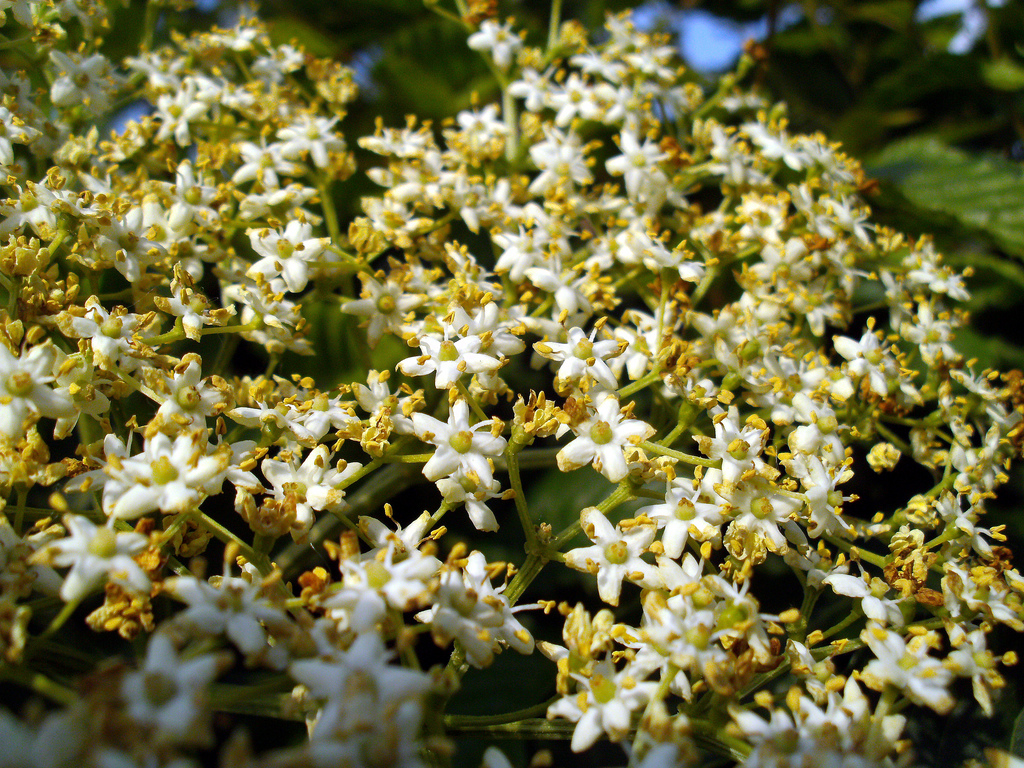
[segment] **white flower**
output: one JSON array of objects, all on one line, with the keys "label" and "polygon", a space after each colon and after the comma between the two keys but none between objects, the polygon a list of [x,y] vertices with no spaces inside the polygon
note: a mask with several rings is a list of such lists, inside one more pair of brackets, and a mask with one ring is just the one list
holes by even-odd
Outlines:
[{"label": "white flower", "polygon": [[616,340],[594,341],[596,329],[588,336],[581,328],[573,327],[567,330],[567,341],[563,343],[546,341],[534,344],[534,349],[542,356],[561,363],[555,376],[555,386],[557,391],[564,391],[572,386],[578,385],[586,392],[594,383],[607,390],[615,390],[618,385],[616,377],[606,360],[614,357],[621,353],[626,345]]},{"label": "white flower", "polygon": [[721,460],[722,480],[727,483],[736,483],[750,471],[761,473],[768,472],[765,463],[759,458],[768,441],[768,429],[766,424],[758,418],[748,419],[746,426],[740,426],[738,410],[733,405],[727,413],[719,409],[713,415],[715,437],[701,436],[694,436],[702,453],[707,457]]},{"label": "white flower", "polygon": [[341,311],[369,318],[367,336],[371,348],[375,347],[385,332],[394,333],[401,329],[409,312],[423,304],[427,297],[406,290],[403,284],[394,280],[387,280],[382,283],[371,277],[360,275],[363,282],[362,298],[341,304]]},{"label": "white flower", "polygon": [[103,510],[111,518],[134,519],[157,509],[166,513],[184,512],[194,508],[208,495],[219,493],[232,457],[229,450],[218,448],[211,453],[205,430],[181,433],[172,439],[164,433],[158,433],[147,439],[143,453],[125,458],[127,448],[113,435],[108,435],[105,444],[107,463],[103,470],[108,476],[103,488]]},{"label": "white flower", "polygon": [[357,633],[372,631],[377,624],[385,619],[388,607],[403,612],[426,604],[430,581],[442,566],[438,559],[415,548],[405,549],[396,537],[360,558],[344,558],[339,563],[343,587],[322,601],[321,605],[330,611],[332,619],[342,614],[344,625]]},{"label": "white flower", "polygon": [[677,559],[681,556],[687,541],[690,536],[699,541],[710,541],[720,536],[720,527],[724,520],[720,504],[716,501],[711,502],[701,501],[702,491],[700,485],[684,477],[678,477],[667,483],[664,502],[639,509],[636,513],[637,517],[645,516],[655,521],[658,529],[663,529],[661,540],[667,558]]},{"label": "white flower", "polygon": [[971,679],[974,696],[986,714],[991,717],[993,713],[992,691],[1005,686],[1005,681],[997,670],[998,659],[988,648],[985,631],[978,627],[962,638],[955,650],[951,651],[944,663],[952,671],[958,676]]},{"label": "white flower", "polygon": [[649,197],[663,198],[665,193],[662,188],[668,183],[668,179],[656,164],[669,158],[668,153],[662,151],[656,142],[648,140],[641,146],[635,133],[629,130],[623,130],[620,134],[620,146],[622,154],[608,160],[605,165],[609,173],[623,176],[628,197],[634,201]]},{"label": "white flower", "polygon": [[877,657],[865,666],[860,676],[864,683],[875,690],[881,691],[888,685],[892,685],[913,702],[927,706],[941,714],[949,713],[956,701],[948,690],[953,676],[940,660],[928,655],[928,651],[937,641],[937,635],[933,632],[913,636],[908,643],[896,632],[872,625],[862,630],[861,637]]},{"label": "white flower", "polygon": [[534,646],[534,639],[514,616],[508,599],[500,594],[505,587],[494,588],[487,573],[487,562],[482,552],[474,551],[468,556],[464,569],[448,566],[442,572],[432,608],[416,615],[416,619],[430,624],[435,641],[443,646],[455,639],[462,643],[468,664],[478,668],[487,667],[492,663],[495,651],[504,643],[520,653],[529,654]]},{"label": "white flower", "polygon": [[191,124],[206,119],[213,104],[208,92],[200,91],[199,80],[193,77],[186,77],[182,83],[177,86],[174,93],[161,94],[156,101],[156,116],[160,126],[155,138],[161,142],[172,137],[179,146],[185,147],[193,143]]},{"label": "white flower", "polygon": [[445,328],[443,340],[434,335],[425,335],[418,341],[422,355],[409,357],[399,362],[398,367],[404,375],[418,376],[435,373],[435,388],[440,389],[448,389],[466,373],[492,373],[502,366],[502,360],[480,352],[484,341],[477,334],[451,341],[452,329]]},{"label": "white flower", "polygon": [[511,66],[515,52],[522,48],[523,43],[519,36],[512,31],[511,22],[500,24],[496,21],[491,19],[486,19],[481,23],[478,31],[469,36],[467,44],[471,49],[482,51],[489,51],[495,63],[502,71],[506,71]]},{"label": "white flower", "polygon": [[430,676],[423,672],[388,663],[394,654],[386,649],[377,633],[367,633],[357,637],[346,651],[334,651],[329,658],[294,661],[289,668],[290,675],[308,688],[312,697],[323,702],[311,729],[308,757],[313,766],[369,765],[390,766],[419,766],[419,736],[428,692],[433,688]]},{"label": "white flower", "polygon": [[834,572],[822,579],[822,584],[827,584],[838,594],[861,599],[862,612],[870,619],[882,626],[902,627],[905,623],[898,601],[885,597],[891,588],[879,578],[872,579],[869,584],[862,578],[839,572]]},{"label": "white flower", "polygon": [[265,229],[252,229],[247,231],[254,251],[262,258],[248,267],[247,276],[255,278],[258,274],[271,281],[280,278],[289,292],[301,292],[308,284],[310,264],[316,262],[330,242],[330,238],[313,238],[311,224],[298,220],[290,220],[282,232]]},{"label": "white flower", "polygon": [[51,50],[49,56],[57,75],[51,87],[50,93],[53,104],[59,107],[70,107],[81,104],[85,106],[90,114],[97,115],[104,113],[111,105],[111,96],[119,83],[111,62],[99,52],[84,58],[79,54],[68,55],[58,50]]},{"label": "white flower", "polygon": [[291,629],[287,614],[260,594],[261,587],[242,578],[224,575],[218,578],[215,584],[192,577],[173,577],[164,582],[164,591],[187,604],[187,608],[174,616],[173,622],[200,636],[225,634],[249,659],[268,653],[266,625],[273,631],[278,633]]},{"label": "white flower", "polygon": [[0,343],[0,435],[13,439],[24,434],[25,421],[29,413],[53,419],[71,418],[76,412],[75,405],[66,391],[56,391],[47,385],[54,381],[53,371],[56,352],[49,342],[32,347],[16,358],[5,344]]},{"label": "white flower", "polygon": [[593,546],[574,549],[565,554],[565,561],[568,566],[577,570],[589,572],[595,575],[601,599],[612,605],[618,605],[623,580],[628,579],[647,588],[661,586],[661,578],[657,569],[641,558],[655,538],[656,528],[650,525],[635,525],[626,530],[614,527],[599,509],[592,507],[581,512],[581,521],[585,534],[594,542]]},{"label": "white flower", "polygon": [[870,390],[880,397],[886,397],[888,393],[888,382],[899,380],[898,368],[887,347],[883,347],[877,333],[867,330],[859,341],[845,336],[834,336],[835,351],[849,362],[844,367],[856,378],[867,377]]},{"label": "white flower", "polygon": [[116,532],[109,526],[97,526],[85,517],[68,513],[62,519],[70,536],[47,544],[36,556],[39,561],[58,567],[71,567],[59,592],[64,602],[75,602],[86,596],[96,587],[109,580],[135,592],[146,594],[150,587],[150,580],[132,557],[147,547],[147,537],[133,532]]},{"label": "white flower", "polygon": [[128,715],[137,727],[146,728],[150,737],[161,743],[204,744],[211,736],[206,712],[207,687],[223,666],[225,660],[221,655],[203,654],[185,660],[180,657],[169,636],[162,632],[156,632],[148,643],[145,662],[140,670],[126,674],[121,684],[121,693],[127,704]]},{"label": "white flower", "polygon": [[584,120],[592,120],[596,118],[600,111],[598,106],[594,100],[593,87],[580,78],[578,74],[572,73],[566,80],[564,86],[560,87],[556,86],[547,94],[546,105],[556,110],[555,124],[560,127],[568,126],[577,116]]},{"label": "white flower", "polygon": [[530,147],[530,157],[541,172],[530,185],[529,190],[530,194],[544,194],[551,188],[565,185],[568,181],[578,184],[589,184],[593,179],[577,134],[571,130],[566,134],[554,127],[544,125],[545,139]]},{"label": "white flower", "polygon": [[75,311],[66,311],[57,316],[56,323],[63,334],[71,338],[89,339],[95,361],[102,368],[109,370],[119,368],[124,371],[134,371],[141,363],[134,338],[138,336],[143,339],[150,334],[147,318],[118,308],[112,311],[107,311],[96,296],[90,296],[86,301],[83,309],[75,307]]},{"label": "white flower", "polygon": [[323,444],[316,446],[298,466],[296,454],[290,453],[288,462],[265,458],[261,465],[261,469],[268,482],[272,485],[275,499],[284,503],[295,516],[291,526],[292,536],[299,538],[309,530],[315,519],[314,511],[339,511],[343,508],[344,491],[338,487],[363,465],[356,463],[339,462],[337,467],[331,467],[329,449]]},{"label": "white flower", "polygon": [[576,723],[570,748],[575,752],[581,752],[591,747],[603,733],[613,741],[620,741],[628,734],[631,724],[632,713],[645,705],[659,685],[654,682],[639,682],[633,678],[634,670],[629,666],[617,671],[611,661],[605,659],[595,665],[588,676],[571,674],[580,686],[580,693],[560,699],[548,708],[548,717],[564,717]]},{"label": "white flower", "polygon": [[277,189],[281,186],[279,176],[300,177],[305,171],[304,165],[284,157],[281,144],[259,145],[252,142],[240,142],[237,148],[243,162],[232,177],[232,183],[237,184],[255,180],[266,190]]},{"label": "white flower", "polygon": [[624,456],[624,447],[635,439],[644,440],[655,434],[654,428],[640,420],[623,418],[617,396],[607,395],[602,398],[594,411],[583,421],[572,428],[577,438],[561,449],[556,457],[559,470],[568,471],[593,463],[595,469],[602,473],[609,481],[616,482],[622,480],[629,471]]},{"label": "white flower", "polygon": [[158,410],[154,420],[171,425],[175,431],[202,429],[206,428],[208,418],[219,415],[227,404],[225,391],[202,378],[201,358],[193,353],[187,353],[169,379],[165,378],[163,382],[167,389],[167,397]]},{"label": "white flower", "polygon": [[487,487],[492,483],[493,475],[489,459],[501,455],[507,445],[505,439],[491,432],[494,422],[483,421],[471,426],[469,422],[469,409],[466,400],[457,400],[451,408],[447,423],[422,413],[416,413],[412,415],[413,426],[420,439],[435,446],[437,450],[424,466],[423,473],[429,480],[437,480],[451,475],[461,469],[464,475]]},{"label": "white flower", "polygon": [[743,124],[742,130],[758,147],[762,155],[771,160],[780,159],[793,170],[799,171],[807,165],[808,161],[803,152],[796,147],[785,131],[779,130],[775,133],[764,124],[757,122]]},{"label": "white flower", "polygon": [[303,161],[308,155],[317,168],[326,168],[329,164],[331,155],[344,151],[345,143],[341,136],[332,131],[340,117],[320,117],[303,113],[297,116],[294,123],[278,130],[277,136],[283,143],[281,147],[281,155],[287,159]]},{"label": "white flower", "polygon": [[476,479],[465,474],[464,470],[460,467],[450,477],[437,479],[436,484],[445,501],[453,507],[465,503],[467,514],[477,530],[486,531],[497,531],[499,526],[492,510],[485,504],[488,500],[502,497],[500,485],[497,479],[488,484],[482,484]]}]

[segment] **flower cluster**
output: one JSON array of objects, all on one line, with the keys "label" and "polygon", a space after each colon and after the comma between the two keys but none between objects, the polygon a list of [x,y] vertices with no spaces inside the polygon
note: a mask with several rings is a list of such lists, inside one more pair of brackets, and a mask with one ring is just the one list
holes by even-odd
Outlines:
[{"label": "flower cluster", "polygon": [[[438,764],[462,730],[504,725],[569,740],[572,751],[628,740],[630,766],[698,765],[708,750],[746,765],[901,765],[909,758],[906,706],[947,714],[964,694],[990,714],[1003,682],[993,631],[1024,631],[1024,583],[985,512],[1024,445],[1024,376],[979,369],[956,350],[965,282],[932,247],[871,222],[861,167],[823,137],[790,133],[783,110],[742,87],[749,60],[710,91],[680,65],[669,39],[637,30],[628,14],[609,18],[599,44],[570,22],[556,27],[544,49],[506,20],[467,17],[468,43],[491,67],[503,99],[461,111],[441,127],[416,122],[346,137],[344,116],[357,91],[350,69],[271,40],[254,17],[116,62],[100,53],[96,33],[108,23],[101,3],[7,3],[7,27],[32,40],[32,67],[0,77],[0,285],[5,303],[0,312],[0,674],[54,705],[27,719],[0,712],[0,731],[31,766],[196,765],[215,743],[213,714],[234,711],[306,722],[309,739],[256,755],[240,742],[225,752],[225,766],[418,766]],[[461,681],[507,651],[542,654],[555,697],[503,719],[445,715]],[[109,662],[78,650],[57,666],[47,662],[81,622],[136,643]],[[529,481],[560,476],[591,494],[559,531]],[[893,470],[921,479],[867,510],[855,494]],[[360,156],[376,189],[349,222],[338,214]],[[324,333],[347,340],[344,372],[307,364]],[[131,98],[147,108],[105,138],[94,126]],[[515,562],[488,562],[494,532],[526,546]],[[540,613],[565,619],[561,635],[544,640]],[[545,579],[560,570],[558,596]]]}]

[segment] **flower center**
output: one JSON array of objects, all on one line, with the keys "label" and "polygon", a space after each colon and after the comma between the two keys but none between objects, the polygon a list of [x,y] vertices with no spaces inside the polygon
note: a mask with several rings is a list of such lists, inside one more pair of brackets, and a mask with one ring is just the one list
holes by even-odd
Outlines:
[{"label": "flower center", "polygon": [[100,332],[105,336],[109,338],[120,338],[124,321],[118,317],[109,317],[100,325]]},{"label": "flower center", "polygon": [[167,456],[161,456],[151,464],[154,482],[160,485],[165,485],[178,479],[180,473]]},{"label": "flower center", "polygon": [[378,589],[384,586],[391,579],[392,575],[385,565],[379,561],[374,560],[366,566],[367,581],[369,586],[374,589]]},{"label": "flower center", "polygon": [[593,352],[594,344],[588,339],[583,339],[575,346],[574,355],[581,360],[586,360],[593,357]]},{"label": "flower center", "polygon": [[459,356],[458,350],[454,342],[446,340],[441,343],[438,356],[442,362],[451,362],[457,360]]},{"label": "flower center", "polygon": [[617,565],[621,565],[625,563],[629,556],[628,548],[625,542],[619,541],[608,545],[605,549],[605,556],[609,563]]},{"label": "flower center", "polygon": [[30,393],[34,385],[31,374],[26,371],[19,370],[10,374],[7,380],[6,387],[9,393],[15,397],[24,397]]},{"label": "flower center", "polygon": [[601,704],[607,704],[615,698],[617,691],[617,687],[613,681],[599,674],[595,674],[592,679],[591,684],[591,690],[596,701]]},{"label": "flower center", "polygon": [[294,244],[283,238],[277,241],[276,248],[277,252],[282,259],[287,259],[292,256],[292,255],[296,249]]},{"label": "flower center", "polygon": [[143,686],[147,700],[157,707],[164,705],[174,698],[177,693],[178,687],[173,679],[159,672],[145,672],[143,680]]},{"label": "flower center", "polygon": [[590,428],[590,438],[595,444],[602,445],[610,443],[614,437],[614,433],[610,425],[604,421],[598,421]]},{"label": "flower center", "polygon": [[201,397],[196,387],[192,386],[187,386],[182,388],[176,393],[175,400],[180,407],[185,410],[190,411],[195,409],[201,400]]},{"label": "flower center", "polygon": [[472,432],[463,430],[453,435],[449,440],[449,444],[453,450],[461,454],[465,454],[472,449],[473,441],[473,436]]},{"label": "flower center", "polygon": [[747,453],[750,447],[748,443],[738,438],[737,438],[728,444],[727,450],[730,456],[737,461],[743,460],[747,458]]},{"label": "flower center", "polygon": [[781,754],[792,754],[796,752],[799,746],[799,733],[794,729],[787,729],[776,734],[772,740],[775,747]]},{"label": "flower center", "polygon": [[731,603],[723,606],[718,613],[717,622],[718,629],[730,629],[747,622],[749,618],[749,612],[744,606]]},{"label": "flower center", "polygon": [[685,631],[685,637],[688,642],[697,649],[702,651],[707,649],[711,638],[711,629],[703,625],[699,625]]},{"label": "flower center", "polygon": [[688,499],[683,498],[677,503],[675,513],[676,519],[683,521],[690,521],[696,518],[696,511],[694,503]]},{"label": "flower center", "polygon": [[756,518],[760,520],[768,519],[772,516],[774,509],[770,501],[767,498],[761,497],[755,499],[751,502],[750,509],[751,514]]},{"label": "flower center", "polygon": [[88,548],[89,553],[101,559],[110,559],[117,553],[116,534],[112,529],[105,527],[100,527],[96,531],[89,543]]},{"label": "flower center", "polygon": [[469,589],[467,592],[460,592],[452,599],[452,605],[459,614],[466,618],[471,617],[478,601],[476,593]]},{"label": "flower center", "polygon": [[396,299],[391,294],[385,293],[378,297],[376,304],[378,311],[384,314],[389,314],[395,311],[397,307]]}]

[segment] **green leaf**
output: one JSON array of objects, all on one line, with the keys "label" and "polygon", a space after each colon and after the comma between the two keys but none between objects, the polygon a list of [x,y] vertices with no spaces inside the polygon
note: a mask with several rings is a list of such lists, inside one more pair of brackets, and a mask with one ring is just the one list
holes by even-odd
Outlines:
[{"label": "green leaf", "polygon": [[982,72],[985,82],[992,88],[1003,91],[1016,91],[1024,89],[1024,67],[1009,59],[1004,58],[995,61],[985,62],[982,68]]},{"label": "green leaf", "polygon": [[548,470],[543,476],[529,486],[527,494],[528,507],[536,522],[550,524],[556,533],[579,519],[580,512],[587,507],[597,505],[615,490],[616,486],[588,466],[568,473],[555,469]]},{"label": "green leaf", "polygon": [[1024,757],[1024,708],[1018,714],[1014,722],[1010,743],[1010,752],[1017,757]]},{"label": "green leaf", "polygon": [[269,34],[274,45],[289,44],[295,42],[308,52],[321,57],[337,56],[339,48],[336,41],[319,29],[301,19],[294,17],[282,17],[272,21],[269,25]]},{"label": "green leaf", "polygon": [[851,5],[844,10],[847,17],[851,20],[870,21],[898,32],[904,32],[910,27],[914,17],[915,9],[914,4],[906,0],[883,0],[879,2],[864,2]]},{"label": "green leaf", "polygon": [[969,228],[983,233],[1008,253],[1024,258],[1024,178],[1020,165],[989,155],[971,154],[944,144],[933,137],[917,136],[889,145],[866,168],[874,176],[893,183],[912,204],[926,211],[946,214]]}]

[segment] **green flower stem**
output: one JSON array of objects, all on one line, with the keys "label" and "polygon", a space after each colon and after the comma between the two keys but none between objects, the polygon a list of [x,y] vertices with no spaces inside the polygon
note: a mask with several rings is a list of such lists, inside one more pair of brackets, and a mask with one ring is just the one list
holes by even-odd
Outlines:
[{"label": "green flower stem", "polygon": [[488,417],[481,407],[476,397],[471,393],[461,379],[456,381],[456,385],[462,397],[466,400],[473,412],[480,421],[490,421],[490,417]]},{"label": "green flower stem", "polygon": [[252,547],[257,556],[264,559],[268,558],[270,553],[277,538],[266,534],[255,533]]},{"label": "green flower stem", "polygon": [[[211,708],[216,711],[244,702],[265,711],[272,711],[275,704],[279,707],[286,702],[286,697],[280,696],[291,691],[295,684],[293,680],[284,674],[273,674],[263,681],[242,685],[236,685],[221,683],[214,683],[209,686],[210,695],[209,699]],[[276,717],[281,714],[272,714]]]},{"label": "green flower stem", "polygon": [[29,689],[63,706],[69,706],[77,701],[78,697],[74,691],[52,680],[43,674],[22,666],[3,664],[0,668],[0,679],[4,679]]},{"label": "green flower stem", "polygon": [[[264,324],[259,317],[246,324],[205,327],[199,330],[202,336],[235,333],[244,333],[260,329]],[[144,339],[149,346],[154,347],[182,340],[186,338],[181,322],[181,318],[177,318],[173,329],[163,334]]]},{"label": "green flower stem", "polygon": [[460,730],[510,724],[523,720],[543,715],[547,710],[549,706],[559,700],[562,696],[556,694],[547,701],[521,709],[503,714],[478,716],[470,715],[445,715],[444,722],[446,729],[455,730]]},{"label": "green flower stem", "polygon": [[[510,164],[514,164],[517,157],[519,146],[519,131],[518,108],[515,98],[509,91],[507,80],[502,89],[502,115],[508,134],[506,139],[505,154],[506,159]],[[555,0],[555,4],[560,4],[561,0]]]},{"label": "green flower stem", "polygon": [[678,420],[676,426],[657,443],[664,447],[669,447],[693,425],[697,418],[700,412],[699,408],[688,401],[684,401],[680,406],[678,410]]},{"label": "green flower stem", "polygon": [[875,421],[874,425],[879,434],[892,444],[896,446],[904,453],[912,453],[912,448],[902,439],[896,435],[883,424],[879,421]]},{"label": "green flower stem", "polygon": [[452,725],[448,728],[460,736],[470,737],[475,736],[482,736],[491,738],[533,740],[570,740],[575,729],[575,724],[567,721],[559,720],[550,721],[542,718],[527,718],[516,722],[487,725],[461,724]]},{"label": "green flower stem", "polygon": [[451,508],[451,507],[447,501],[443,501],[430,518],[425,530],[427,532],[431,531]]},{"label": "green flower stem", "polygon": [[923,546],[924,549],[931,549],[940,546],[945,543],[960,538],[965,533],[951,524],[948,524],[942,533],[927,542]]},{"label": "green flower stem", "polygon": [[526,589],[539,574],[548,560],[540,555],[530,553],[522,567],[515,575],[503,594],[509,601],[510,605],[514,605]]},{"label": "green flower stem", "polygon": [[552,0],[549,22],[546,55],[550,56],[558,44],[559,38],[559,29],[561,21],[562,0]]},{"label": "green flower stem", "polygon": [[530,516],[522,483],[519,470],[518,451],[520,444],[517,440],[513,439],[508,444],[504,453],[505,462],[509,476],[510,485],[515,495],[514,502],[526,539],[526,545],[527,551],[532,551],[536,546],[538,542],[536,527]]},{"label": "green flower stem", "polygon": [[739,763],[743,763],[753,749],[748,743],[724,733],[721,726],[704,720],[694,719],[691,721],[692,735],[697,745],[713,753],[730,758]]},{"label": "green flower stem", "polygon": [[825,640],[844,630],[865,616],[862,609],[859,605],[854,607],[849,615],[845,617],[839,622],[823,632],[820,639]]},{"label": "green flower stem", "polygon": [[231,531],[205,513],[200,510],[191,513],[193,518],[213,535],[225,544],[232,544],[238,547],[239,553],[259,569],[262,575],[266,576],[272,571],[268,556],[259,554],[247,543]]},{"label": "green flower stem", "polygon": [[15,531],[23,534],[24,528],[24,521],[28,491],[27,487],[21,484],[17,485],[17,499],[15,509],[15,517],[13,526]]},{"label": "green flower stem", "polygon": [[618,390],[619,399],[627,397],[661,380],[661,369],[657,368],[630,384],[625,386]]},{"label": "green flower stem", "polygon": [[662,675],[657,689],[646,705],[640,720],[641,726],[637,730],[632,743],[632,750],[630,758],[630,765],[643,758],[648,749],[643,738],[645,732],[642,727],[643,721],[648,721],[653,714],[655,709],[668,695],[672,682],[681,669],[670,662],[666,674]]},{"label": "green flower stem", "polygon": [[324,215],[324,221],[329,235],[333,243],[340,244],[342,239],[337,212],[333,198],[330,193],[329,182],[327,179],[318,184],[318,189],[322,211]]},{"label": "green flower stem", "polygon": [[45,638],[49,637],[56,633],[67,621],[74,613],[81,603],[83,598],[80,598],[66,603],[43,632],[41,633],[40,637]]},{"label": "green flower stem", "polygon": [[[517,453],[517,463],[520,470],[527,469],[547,468],[555,465],[557,454],[562,448],[559,446],[548,448],[542,448],[526,449],[522,450]],[[498,457],[495,462],[497,466],[501,466],[504,460],[503,457]]]},{"label": "green flower stem", "polygon": [[[606,514],[619,505],[635,498],[635,492],[632,484],[628,479],[621,482],[614,492],[598,505],[597,509]],[[546,544],[548,548],[555,551],[560,551],[563,546],[578,535],[582,529],[582,522],[578,520],[568,526]]]},{"label": "green flower stem", "polygon": [[674,458],[678,461],[689,464],[702,466],[709,468],[716,468],[720,467],[720,461],[699,456],[688,454],[665,447],[649,441],[640,441],[637,446],[642,449],[655,454]]},{"label": "green flower stem", "polygon": [[852,556],[869,563],[880,569],[884,569],[886,562],[886,558],[882,556],[853,545],[852,544],[833,535],[827,535],[823,538]]},{"label": "green flower stem", "polygon": [[421,464],[427,462],[433,455],[433,453],[418,453],[416,454],[405,454],[389,456],[385,459],[383,459],[384,463],[415,464]]},{"label": "green flower stem", "polygon": [[469,25],[459,16],[446,9],[440,7],[437,0],[425,0],[425,6],[439,16],[455,23],[462,27],[468,31],[472,30],[471,26]]}]

